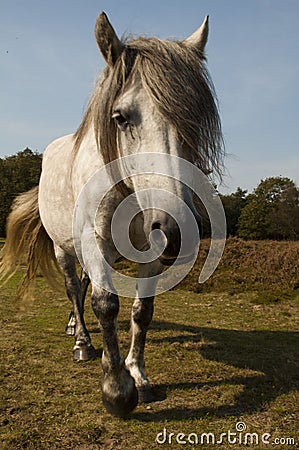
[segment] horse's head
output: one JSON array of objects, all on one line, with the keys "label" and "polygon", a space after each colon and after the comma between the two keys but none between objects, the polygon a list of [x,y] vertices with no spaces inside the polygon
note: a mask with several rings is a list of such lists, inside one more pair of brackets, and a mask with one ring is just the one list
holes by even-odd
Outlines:
[{"label": "horse's head", "polygon": [[[107,63],[107,67],[100,85],[101,94],[93,105],[97,117],[95,121],[96,135],[105,163],[126,155],[145,155],[149,173],[139,173],[120,184],[121,191],[136,192],[137,201],[142,205],[145,235],[149,241],[152,230],[162,230],[166,239],[161,260],[164,264],[172,263],[179,253],[181,245],[180,231],[177,222],[188,222],[188,216],[182,204],[189,208],[199,225],[200,217],[194,205],[192,189],[181,181],[181,159],[189,161],[205,171],[218,170],[220,166],[222,142],[220,123],[214,95],[213,87],[204,64],[204,50],[208,35],[208,18],[206,18],[200,28],[188,38],[181,42],[160,40],[155,38],[137,38],[125,43],[120,41],[104,13],[96,21],[95,34],[99,48]],[[192,255],[197,245],[197,238],[190,235],[184,256]]]}]

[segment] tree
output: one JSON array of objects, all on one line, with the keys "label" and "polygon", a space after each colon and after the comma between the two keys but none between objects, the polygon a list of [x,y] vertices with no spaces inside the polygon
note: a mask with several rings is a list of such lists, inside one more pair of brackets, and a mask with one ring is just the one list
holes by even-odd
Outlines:
[{"label": "tree", "polygon": [[0,159],[0,236],[5,236],[6,219],[7,217],[13,200],[19,193],[24,192],[30,189],[34,186],[38,184],[41,170],[42,155],[27,148],[15,155]]},{"label": "tree", "polygon": [[220,195],[221,200],[225,211],[227,224],[227,236],[236,236],[237,232],[238,221],[242,210],[245,206],[247,201],[246,197],[247,191],[242,189],[238,186],[237,191],[229,195]]},{"label": "tree", "polygon": [[299,191],[294,182],[288,178],[280,177],[271,177],[261,181],[257,188],[247,198],[247,203],[241,213],[238,223],[238,234],[241,238],[248,239],[297,239],[299,236],[299,224],[298,220],[299,208]]},{"label": "tree", "polygon": [[273,207],[269,214],[268,219],[268,233],[271,238],[279,240],[280,239],[295,239],[299,238],[299,191],[293,182],[290,182],[288,188],[281,192],[280,199],[276,204],[275,209]]}]

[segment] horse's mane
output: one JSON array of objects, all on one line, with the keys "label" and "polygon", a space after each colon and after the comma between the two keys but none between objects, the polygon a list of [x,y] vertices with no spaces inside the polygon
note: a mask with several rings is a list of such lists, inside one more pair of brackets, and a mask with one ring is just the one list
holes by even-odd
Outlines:
[{"label": "horse's mane", "polygon": [[194,162],[206,173],[215,172],[221,178],[223,164],[224,148],[216,97],[213,85],[205,65],[204,55],[193,46],[187,45],[182,42],[140,37],[124,43],[124,48],[113,68],[107,67],[97,84],[81,124],[75,135],[75,151],[78,149],[85,135],[92,125],[105,165],[118,157],[118,152],[116,142],[116,125],[112,117],[113,104],[133,74],[138,74],[146,91],[160,112],[175,128],[183,144],[192,151]]}]

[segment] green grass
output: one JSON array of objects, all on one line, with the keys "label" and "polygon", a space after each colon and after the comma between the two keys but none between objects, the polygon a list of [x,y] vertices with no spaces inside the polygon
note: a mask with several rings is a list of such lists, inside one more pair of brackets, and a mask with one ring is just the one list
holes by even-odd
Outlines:
[{"label": "green grass", "polygon": [[[169,433],[213,433],[219,437],[222,432],[234,431],[237,421],[246,422],[248,432],[271,433],[271,438],[293,438],[299,443],[298,425],[299,383],[298,301],[293,298],[277,302],[259,303],[254,292],[218,292],[197,293],[178,289],[156,297],[155,317],[148,335],[146,350],[147,372],[153,384],[157,401],[149,405],[139,405],[128,419],[122,420],[110,416],[102,406],[100,380],[102,374],[100,360],[79,364],[72,361],[72,339],[63,334],[70,307],[64,295],[54,293],[48,288],[42,278],[38,278],[35,301],[24,306],[12,300],[21,274],[16,274],[1,291],[0,314],[1,333],[0,400],[0,449],[99,449],[213,448],[212,444],[200,445],[159,444],[155,442],[157,434],[166,428]],[[125,354],[129,349],[129,319],[132,300],[121,299],[121,311],[119,317],[119,332],[120,344]],[[96,321],[87,301],[86,319],[95,347],[101,351],[101,335]],[[225,442],[220,448],[244,448],[244,444],[231,446]],[[296,448],[291,446],[275,446],[275,448]],[[256,448],[271,448],[260,444]]]}]

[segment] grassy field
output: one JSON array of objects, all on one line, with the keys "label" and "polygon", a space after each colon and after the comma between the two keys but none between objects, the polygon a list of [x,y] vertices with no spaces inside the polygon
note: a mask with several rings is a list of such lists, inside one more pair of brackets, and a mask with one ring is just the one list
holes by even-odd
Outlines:
[{"label": "grassy field", "polygon": [[[148,405],[141,405],[125,420],[111,417],[102,407],[100,381],[102,372],[99,358],[91,362],[78,364],[72,361],[72,339],[63,334],[69,311],[69,305],[64,295],[52,292],[41,277],[37,279],[36,298],[32,304],[22,305],[13,300],[21,274],[17,273],[1,291],[0,314],[1,331],[0,402],[0,449],[99,449],[218,448],[299,448],[299,344],[298,335],[299,315],[298,288],[296,281],[298,265],[287,285],[281,282],[277,268],[277,282],[263,282],[264,274],[256,273],[256,283],[250,274],[248,284],[240,282],[244,253],[257,250],[256,244],[245,244],[245,251],[241,251],[242,244],[234,242],[228,245],[226,258],[230,260],[231,278],[238,277],[234,282],[229,278],[228,263],[225,259],[209,284],[199,292],[191,277],[178,288],[157,297],[154,320],[148,334],[146,349],[147,372],[154,386],[156,401]],[[126,354],[129,344],[129,319],[132,299],[121,299],[121,310],[119,318],[119,333],[122,350]],[[95,318],[87,301],[86,318],[94,345],[101,354],[101,335]],[[238,264],[232,261],[237,248],[239,252]],[[272,436],[263,436],[271,445],[262,444],[262,437],[266,432]],[[259,445],[250,445],[250,438],[259,440]],[[290,256],[290,248],[278,250]],[[242,425],[237,422],[244,422],[247,430],[240,432]],[[230,436],[231,443],[227,442],[229,431],[238,433]],[[203,433],[211,433],[209,444]],[[299,246],[294,242],[295,256]],[[286,264],[280,257],[280,266]],[[180,445],[177,440],[187,442]],[[247,433],[257,433],[250,437]]]}]

